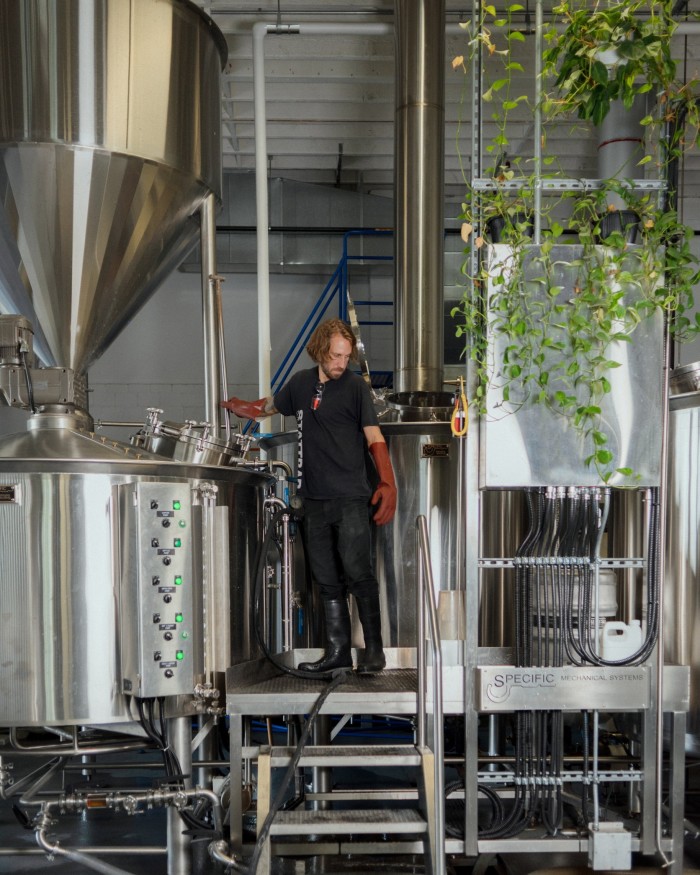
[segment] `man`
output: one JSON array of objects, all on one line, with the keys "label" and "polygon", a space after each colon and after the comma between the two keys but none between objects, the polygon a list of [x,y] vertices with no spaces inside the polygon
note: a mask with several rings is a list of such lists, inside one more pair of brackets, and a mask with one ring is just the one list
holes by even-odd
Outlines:
[{"label": "man", "polygon": [[[375,507],[374,523],[381,526],[392,520],[396,506],[396,487],[388,449],[378,424],[369,388],[363,379],[347,369],[349,362],[357,359],[356,338],[346,323],[335,318],[318,325],[305,349],[316,365],[295,374],[274,397],[248,402],[234,397],[220,404],[244,419],[259,418],[276,413],[296,417],[299,441],[298,491],[303,500],[307,553],[313,578],[320,588],[324,609],[327,643],[323,658],[313,663],[301,663],[299,668],[318,675],[352,666],[350,616],[346,594],[354,595],[364,635],[365,650],[356,670],[362,675],[380,672],[386,664],[382,641],[378,584],[372,566],[369,503]],[[369,447],[380,481],[372,493],[365,464],[365,446]]]}]

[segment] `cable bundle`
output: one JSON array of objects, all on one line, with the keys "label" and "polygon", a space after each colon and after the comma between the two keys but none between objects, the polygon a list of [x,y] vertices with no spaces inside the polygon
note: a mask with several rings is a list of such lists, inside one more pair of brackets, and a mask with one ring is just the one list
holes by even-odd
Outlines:
[{"label": "cable bundle", "polygon": [[[556,667],[591,664],[600,666],[639,665],[648,659],[657,643],[660,605],[658,566],[660,543],[660,517],[658,489],[648,489],[649,514],[646,589],[646,636],[638,651],[620,660],[603,659],[598,652],[599,627],[595,578],[609,513],[610,488],[544,487],[526,492],[529,524],[527,532],[515,555],[515,647],[514,662],[517,667]],[[565,805],[562,783],[563,761],[563,712],[541,710],[534,712],[517,711],[513,716],[514,746],[513,792],[513,803],[508,812],[494,803],[490,789],[491,810],[488,824],[478,831],[480,838],[510,838],[538,820],[552,836],[561,829]],[[589,752],[588,715],[584,711],[584,772],[587,772]],[[587,803],[585,780],[581,807],[585,816]]]},{"label": "cable bundle", "polygon": [[[169,745],[167,734],[167,726],[164,715],[164,697],[159,698],[135,699],[139,717],[139,722],[149,738],[158,748],[161,752],[164,766],[166,783],[184,789],[184,780],[186,776],[182,773],[181,766],[175,753]],[[209,804],[205,797],[201,797],[191,809],[178,809],[180,816],[189,829],[197,833],[204,832],[211,838],[215,826],[201,818]]]}]

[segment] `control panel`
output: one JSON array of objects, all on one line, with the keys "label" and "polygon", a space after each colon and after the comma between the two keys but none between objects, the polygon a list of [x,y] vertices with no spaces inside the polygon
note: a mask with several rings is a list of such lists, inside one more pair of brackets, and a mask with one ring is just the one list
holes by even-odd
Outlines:
[{"label": "control panel", "polygon": [[188,483],[140,482],[119,486],[120,550],[120,625],[122,680],[122,691],[143,698],[191,693],[194,683],[194,592],[195,578],[191,488]]}]

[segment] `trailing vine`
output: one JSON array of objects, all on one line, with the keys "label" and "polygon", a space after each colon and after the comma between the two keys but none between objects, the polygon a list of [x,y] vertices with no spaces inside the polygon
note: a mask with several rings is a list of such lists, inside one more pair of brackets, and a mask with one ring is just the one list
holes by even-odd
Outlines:
[{"label": "trailing vine", "polygon": [[[467,256],[463,269],[468,285],[462,303],[453,312],[477,377],[473,403],[481,414],[494,418],[510,414],[526,404],[541,404],[563,417],[580,436],[584,463],[595,467],[604,483],[613,477],[634,483],[635,471],[619,465],[603,419],[603,400],[611,391],[611,372],[620,366],[620,345],[633,342],[635,332],[645,320],[663,317],[676,340],[688,339],[700,330],[700,316],[688,318],[700,272],[690,246],[692,234],[657,190],[635,187],[630,180],[610,179],[595,187],[540,201],[541,243],[533,245],[531,239],[537,180],[557,177],[554,159],[545,157],[537,173],[527,173],[521,159],[508,159],[510,114],[521,104],[531,106],[532,96],[513,94],[513,74],[522,70],[510,51],[522,35],[513,22],[524,6],[513,3],[499,19],[493,6],[482,6],[480,24],[467,40],[471,53],[482,47],[485,67],[498,63],[481,97],[491,106],[498,133],[485,149],[495,159],[488,171],[493,181],[488,191],[474,191],[469,182],[461,219]],[[691,83],[678,82],[669,43],[674,30],[670,0],[633,0],[588,4],[580,0],[561,0],[545,33],[544,82],[539,107],[545,123],[569,119],[599,124],[617,100],[627,107],[647,92],[657,98],[642,122],[646,132],[645,153],[638,166],[650,165],[655,177],[665,178],[667,166],[698,139],[698,111]],[[488,246],[496,222],[502,246]],[[466,70],[463,56],[452,63]]]},{"label": "trailing vine", "polygon": [[671,39],[677,27],[672,14],[673,0],[599,0],[592,4],[583,0],[561,0],[552,10],[553,18],[544,35],[548,46],[543,56],[545,76],[553,81],[553,91],[545,97],[543,108],[550,118],[573,115],[599,125],[607,115],[614,101],[620,100],[628,110],[639,95],[653,93],[655,102],[648,121],[668,121],[684,106],[691,124],[697,130],[698,113],[693,94],[694,82],[683,83],[677,79],[676,65],[671,53]]}]

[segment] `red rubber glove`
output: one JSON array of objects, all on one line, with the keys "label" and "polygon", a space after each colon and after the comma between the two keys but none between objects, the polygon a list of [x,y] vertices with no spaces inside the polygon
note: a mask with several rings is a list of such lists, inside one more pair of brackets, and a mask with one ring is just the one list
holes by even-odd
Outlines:
[{"label": "red rubber glove", "polygon": [[220,401],[219,406],[230,410],[239,417],[243,419],[252,419],[261,418],[266,415],[265,409],[268,399],[262,398],[255,401],[245,401],[234,396],[226,401]]},{"label": "red rubber glove", "polygon": [[373,458],[380,480],[380,481],[371,499],[371,505],[378,505],[374,515],[374,522],[378,525],[383,525],[390,522],[393,518],[395,513],[397,500],[397,492],[393,470],[387,446],[383,440],[369,444],[369,450]]}]

